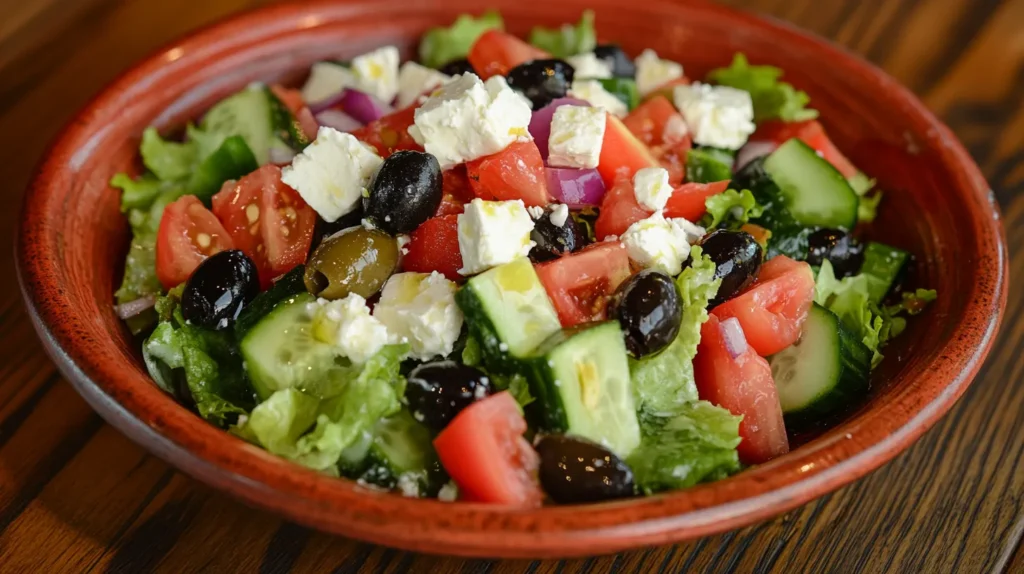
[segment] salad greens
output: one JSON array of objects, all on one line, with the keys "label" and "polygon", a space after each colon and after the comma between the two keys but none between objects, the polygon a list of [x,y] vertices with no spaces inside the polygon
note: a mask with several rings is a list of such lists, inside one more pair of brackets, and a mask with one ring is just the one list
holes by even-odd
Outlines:
[{"label": "salad greens", "polygon": [[738,227],[762,215],[764,208],[758,203],[750,190],[737,191],[732,188],[722,193],[708,197],[705,201],[707,212],[702,223],[707,228],[727,227],[729,228]]},{"label": "salad greens", "polygon": [[764,65],[756,66],[750,65],[745,54],[737,53],[729,67],[713,70],[708,77],[712,82],[750,92],[754,106],[754,118],[756,122],[777,119],[789,122],[794,122],[814,119],[818,117],[818,111],[806,107],[810,100],[806,93],[795,89],[791,84],[780,81],[783,71],[777,67]]},{"label": "salad greens", "polygon": [[591,51],[596,47],[596,34],[594,28],[594,13],[590,10],[585,10],[576,26],[565,24],[555,29],[549,29],[537,26],[532,29],[529,39],[530,44],[550,53],[554,58],[564,58]]},{"label": "salad greens", "polygon": [[496,11],[489,11],[476,18],[465,14],[458,17],[450,27],[436,27],[429,30],[422,39],[419,48],[420,61],[423,65],[434,68],[438,68],[452,61],[464,58],[468,55],[470,49],[479,36],[491,29],[504,30],[504,24],[501,15]]}]

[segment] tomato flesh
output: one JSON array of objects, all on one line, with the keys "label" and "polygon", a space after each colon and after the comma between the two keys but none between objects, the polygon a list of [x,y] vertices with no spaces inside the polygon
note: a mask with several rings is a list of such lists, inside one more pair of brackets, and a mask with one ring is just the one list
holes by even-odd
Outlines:
[{"label": "tomato flesh", "polygon": [[462,410],[435,439],[433,443],[443,467],[459,487],[460,497],[471,501],[522,507],[535,507],[541,504],[544,496],[536,476],[540,457],[522,435],[528,428],[516,402],[509,392],[505,391],[476,402]]},{"label": "tomato flesh", "polygon": [[466,168],[463,163],[443,172],[442,195],[442,201],[434,217],[462,213],[465,205],[475,197],[471,187]]},{"label": "tomato flesh", "polygon": [[586,322],[603,320],[609,298],[623,281],[630,276],[630,264],[626,249],[618,242],[608,242],[594,245],[583,250],[536,266],[536,271],[555,308],[563,327],[569,327]]},{"label": "tomato flesh", "polygon": [[725,192],[731,181],[726,181],[707,183],[698,183],[692,182],[684,184],[674,190],[667,203],[664,212],[667,218],[684,218],[692,222],[700,218],[706,211],[706,198]]},{"label": "tomato flesh", "polygon": [[680,185],[685,175],[685,168],[688,150],[692,149],[692,141],[683,118],[668,99],[662,95],[657,95],[644,102],[623,119],[623,123],[639,141],[650,148],[652,154],[665,169],[669,171],[670,181],[673,185]]},{"label": "tomato flesh", "polygon": [[551,58],[550,54],[533,46],[510,34],[497,30],[491,29],[480,36],[472,46],[467,58],[481,79],[485,80],[495,75],[506,75],[513,68],[519,65],[532,60]]},{"label": "tomato flesh", "polygon": [[749,344],[759,355],[766,357],[779,352],[797,341],[813,301],[814,291],[814,279],[810,266],[805,262],[798,262],[784,256],[777,256],[764,264],[754,285],[736,297],[714,308],[712,312],[720,321],[734,316],[740,323]]},{"label": "tomato flesh", "polygon": [[821,123],[816,120],[809,120],[801,122],[784,122],[780,120],[774,120],[759,124],[756,133],[751,137],[751,141],[770,141],[780,145],[792,138],[797,138],[820,153],[824,159],[830,162],[843,176],[848,178],[857,174],[858,170],[833,143],[830,139]]},{"label": "tomato flesh", "polygon": [[234,245],[252,259],[258,269],[262,288],[270,287],[272,280],[304,262],[310,247],[316,223],[316,214],[293,189],[282,182],[280,167],[267,165],[235,182],[227,182],[212,200],[214,214],[222,222]]},{"label": "tomato flesh", "polygon": [[701,338],[697,354],[693,362],[695,379],[700,397],[743,417],[738,430],[742,440],[737,449],[741,461],[746,464],[756,464],[765,462],[788,452],[789,446],[781,406],[769,363],[751,348],[733,358],[727,347],[717,317],[711,314],[701,329]]},{"label": "tomato flesh", "polygon": [[526,206],[545,206],[553,201],[548,192],[544,162],[535,141],[531,141],[513,143],[500,152],[467,163],[466,168],[471,188],[476,197],[486,200],[522,200]]},{"label": "tomato flesh", "polygon": [[378,119],[352,132],[357,139],[374,147],[379,156],[386,158],[397,150],[408,150],[423,151],[423,147],[416,142],[408,132],[408,128],[414,123],[414,116],[418,103]]},{"label": "tomato flesh", "polygon": [[636,199],[633,183],[630,178],[622,177],[608,191],[602,201],[598,218],[595,223],[595,234],[598,239],[602,240],[610,236],[621,236],[634,223],[650,216],[654,213],[640,205]]},{"label": "tomato flesh", "polygon": [[195,196],[187,195],[169,204],[164,208],[159,227],[156,244],[156,269],[158,278],[165,289],[170,289],[186,281],[192,273],[206,258],[222,251],[233,249],[234,245],[230,236],[215,216]]},{"label": "tomato flesh", "polygon": [[405,253],[402,258],[402,266],[405,271],[427,273],[437,271],[454,282],[464,278],[457,271],[463,267],[463,263],[458,241],[458,214],[451,214],[429,219],[411,233],[409,242],[405,248]]},{"label": "tomato flesh", "polygon": [[611,114],[606,114],[606,128],[599,159],[599,164],[597,168],[607,188],[611,188],[621,176],[631,179],[638,170],[648,167],[659,167],[659,162],[645,145],[633,135],[623,122]]}]

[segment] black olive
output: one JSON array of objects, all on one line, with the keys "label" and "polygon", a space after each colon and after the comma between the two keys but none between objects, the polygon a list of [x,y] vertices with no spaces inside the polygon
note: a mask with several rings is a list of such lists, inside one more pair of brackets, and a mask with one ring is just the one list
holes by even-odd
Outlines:
[{"label": "black olive", "polygon": [[369,196],[363,199],[365,218],[376,227],[387,233],[394,235],[410,232],[435,214],[442,200],[442,174],[439,163],[433,155],[420,151],[402,150],[394,153],[384,160],[370,187]]},{"label": "black olive", "polygon": [[257,269],[253,261],[242,252],[237,250],[230,250],[218,253],[208,258],[197,267],[186,283],[181,304],[184,318],[193,324],[212,329],[223,329],[229,327],[242,309],[261,292]]},{"label": "black olive", "polygon": [[462,74],[470,73],[478,75],[470,62],[466,59],[458,59],[449,62],[440,67],[439,71],[444,74],[451,76]]},{"label": "black olive", "polygon": [[669,276],[659,271],[645,270],[632,276],[619,286],[610,301],[611,316],[618,320],[623,330],[627,349],[634,356],[638,358],[656,353],[669,345],[679,333],[682,315],[682,302],[676,286]]},{"label": "black olive", "polygon": [[763,258],[763,249],[750,234],[743,231],[717,230],[704,237],[701,243],[702,251],[717,265],[714,276],[722,280],[716,296],[709,304],[710,309],[732,298],[753,282],[759,272]]},{"label": "black olive", "polygon": [[572,83],[574,75],[574,70],[566,61],[555,59],[542,59],[528,62],[515,67],[508,72],[507,81],[509,86],[525,95],[532,103],[534,110],[539,109],[557,98],[565,97]]},{"label": "black olive", "polygon": [[837,279],[856,274],[859,270],[863,261],[863,246],[850,234],[840,230],[823,228],[813,232],[808,237],[808,254],[806,260],[811,265],[820,266],[824,260],[829,259]]},{"label": "black olive", "polygon": [[615,77],[628,78],[633,79],[636,74],[636,68],[632,59],[617,45],[611,44],[597,46],[593,52],[597,58],[606,62],[612,66],[612,75]]},{"label": "black olive", "polygon": [[491,394],[492,390],[490,379],[478,369],[452,361],[438,361],[417,366],[408,374],[405,397],[414,418],[436,431],[441,431],[462,410],[474,402]]},{"label": "black olive", "polygon": [[762,156],[749,161],[747,164],[734,174],[730,187],[737,189],[744,189],[757,190],[767,183],[772,183],[770,178],[764,168],[764,161],[766,156]]},{"label": "black olive", "polygon": [[553,260],[562,255],[580,250],[588,244],[588,237],[580,224],[570,215],[565,220],[564,224],[560,226],[554,224],[551,220],[552,210],[548,209],[539,219],[535,220],[534,228],[531,234],[531,240],[537,244],[529,253],[529,258],[537,263]]},{"label": "black olive", "polygon": [[589,503],[631,497],[637,494],[633,472],[618,456],[601,446],[582,438],[560,435],[546,435],[535,446],[540,458],[539,477],[544,492],[556,503],[569,504]]}]

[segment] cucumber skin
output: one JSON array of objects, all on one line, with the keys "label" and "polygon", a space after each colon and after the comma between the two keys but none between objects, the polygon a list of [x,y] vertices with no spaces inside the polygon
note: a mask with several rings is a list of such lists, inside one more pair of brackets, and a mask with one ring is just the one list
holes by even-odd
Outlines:
[{"label": "cucumber skin", "polygon": [[312,143],[303,130],[300,123],[287,107],[269,88],[265,88],[266,94],[270,107],[270,121],[272,129],[276,136],[293,150],[299,152]]},{"label": "cucumber skin", "polygon": [[261,293],[242,310],[235,322],[234,330],[237,341],[242,341],[245,335],[281,302],[293,296],[306,292],[305,285],[303,281],[304,265],[300,265],[284,275],[267,290]]},{"label": "cucumber skin", "polygon": [[888,245],[876,242],[869,242],[865,248],[863,263],[860,272],[879,280],[869,282],[869,295],[872,302],[880,304],[892,290],[906,272],[911,256],[908,252]]},{"label": "cucumber skin", "polygon": [[818,226],[835,227],[849,230],[854,228],[857,223],[857,210],[859,198],[839,171],[827,161],[817,156],[815,151],[799,139],[791,139],[783,144],[780,149],[790,144],[804,149],[804,151],[820,160],[822,169],[828,171],[830,176],[834,176],[836,186],[844,186],[849,191],[848,198],[853,200],[852,206],[846,219],[826,222],[821,222],[820,224],[808,223],[800,220],[786,204],[787,198],[770,174],[771,168],[767,163],[781,151],[777,150],[765,158],[758,158],[762,160],[760,166],[762,172],[771,184],[771,188],[765,188],[773,191],[779,207],[784,210],[795,224],[802,227],[814,227]]},{"label": "cucumber skin", "polygon": [[468,283],[455,293],[455,300],[466,319],[465,323],[469,332],[480,345],[485,365],[499,374],[513,374],[522,370],[519,366],[521,361],[507,352],[500,349],[501,341],[479,297]]}]

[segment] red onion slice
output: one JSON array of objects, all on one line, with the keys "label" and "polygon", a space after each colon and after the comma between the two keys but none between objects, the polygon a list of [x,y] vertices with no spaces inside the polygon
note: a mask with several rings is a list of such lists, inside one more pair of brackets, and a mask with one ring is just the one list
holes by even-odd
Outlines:
[{"label": "red onion slice", "polygon": [[333,128],[342,132],[351,132],[363,126],[363,124],[354,118],[344,112],[334,109],[327,109],[317,114],[316,119],[319,125]]},{"label": "red onion slice", "polygon": [[125,320],[140,314],[145,311],[153,307],[155,303],[155,297],[151,296],[146,296],[129,302],[114,306],[115,312],[120,319]]},{"label": "red onion slice", "polygon": [[750,141],[741,148],[737,154],[733,170],[737,172],[753,160],[771,153],[778,147],[778,143],[767,141]]},{"label": "red onion slice", "polygon": [[346,113],[358,121],[367,124],[393,112],[391,107],[368,94],[352,89],[346,89],[343,93],[336,108]]},{"label": "red onion slice", "polygon": [[547,105],[537,111],[533,112],[530,123],[528,128],[536,143],[541,154],[542,159],[547,159],[548,155],[548,141],[550,136],[552,116],[557,108],[563,105],[572,105],[589,107],[589,103],[585,101],[573,98],[557,98]]},{"label": "red onion slice", "polygon": [[596,169],[582,169],[551,167],[546,167],[548,190],[560,203],[564,203],[571,209],[579,209],[589,206],[599,206],[606,192],[606,188],[603,180]]},{"label": "red onion slice", "polygon": [[309,105],[310,110],[316,115],[317,115],[326,110],[334,108],[338,106],[346,90],[342,89],[334,94]]},{"label": "red onion slice", "polygon": [[733,317],[720,322],[719,327],[726,348],[732,358],[736,358],[746,352],[749,348],[741,325],[737,318]]}]

